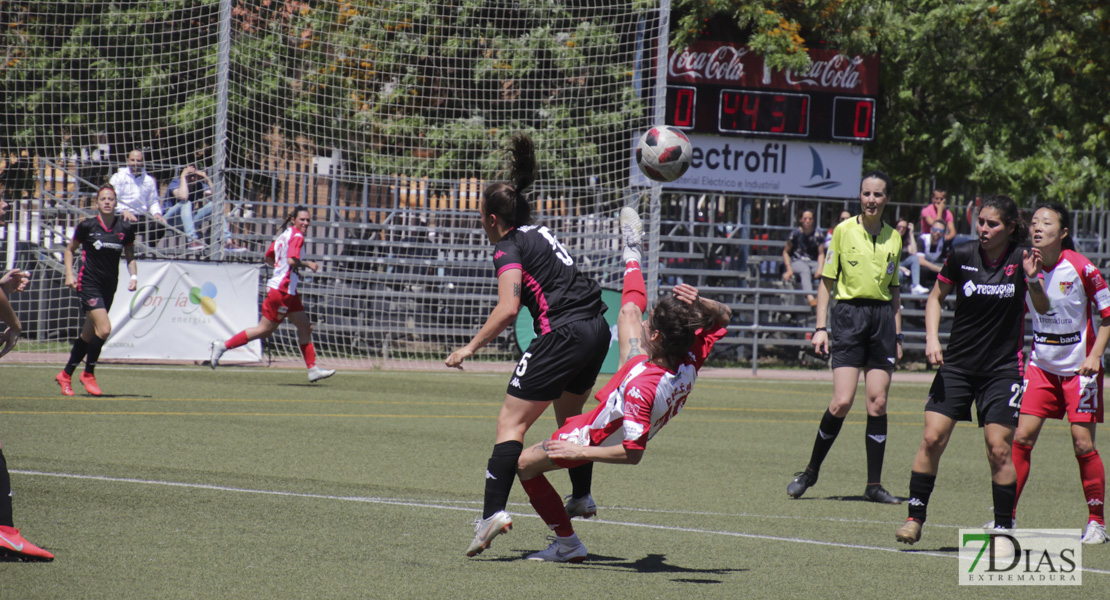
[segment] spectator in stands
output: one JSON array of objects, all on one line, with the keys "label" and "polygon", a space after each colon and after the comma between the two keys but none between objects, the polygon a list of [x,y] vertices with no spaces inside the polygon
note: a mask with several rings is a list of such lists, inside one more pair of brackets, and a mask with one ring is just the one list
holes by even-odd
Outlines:
[{"label": "spectator in stands", "polygon": [[128,164],[111,177],[110,183],[118,195],[116,210],[126,222],[132,223],[136,235],[143,234],[146,244],[153,245],[165,234],[167,223],[163,215],[159,198],[158,185],[155,179],[145,171],[143,151],[135,149],[128,154]]},{"label": "spectator in stands", "polygon": [[[175,227],[181,227],[189,240],[188,249],[193,250],[203,249],[205,245],[200,239],[197,233],[197,224],[211,216],[215,204],[212,200],[212,190],[209,179],[205,172],[196,168],[194,164],[184,167],[179,176],[170,181],[166,191],[165,216],[167,222]],[[223,235],[226,251],[243,251],[233,241],[229,230],[225,221]]]},{"label": "spectator in stands", "polygon": [[837,225],[852,217],[851,212],[847,210],[843,210],[839,215],[836,224],[829,228],[826,233],[824,243],[826,249],[830,247],[832,240],[834,231]]},{"label": "spectator in stands", "polygon": [[924,233],[930,231],[935,222],[941,221],[945,228],[945,239],[950,242],[956,237],[955,219],[952,211],[947,208],[947,191],[941,188],[936,188],[932,193],[931,202],[922,209],[920,217],[920,232]]},{"label": "spectator in stands", "polygon": [[912,292],[918,295],[928,294],[942,268],[951,246],[946,237],[946,228],[944,224],[938,221],[933,224],[929,233],[921,234],[917,257],[920,268],[920,284],[913,287]]},{"label": "spectator in stands", "polygon": [[824,236],[816,231],[814,211],[806,210],[801,213],[798,227],[792,232],[787,240],[782,253],[784,268],[783,279],[789,283],[797,273],[803,290],[807,292],[806,296],[809,306],[816,307],[816,299],[814,295],[814,280],[821,277],[825,259],[825,251]]},{"label": "spectator in stands", "polygon": [[906,219],[898,219],[895,226],[896,230],[902,238],[902,251],[900,257],[900,270],[903,278],[909,277],[914,288],[920,287],[920,263],[917,254],[917,243],[913,224]]}]

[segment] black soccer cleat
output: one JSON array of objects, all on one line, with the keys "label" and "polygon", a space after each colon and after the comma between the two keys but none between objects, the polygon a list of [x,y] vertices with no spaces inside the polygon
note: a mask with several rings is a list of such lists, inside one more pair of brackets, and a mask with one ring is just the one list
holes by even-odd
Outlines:
[{"label": "black soccer cleat", "polygon": [[816,484],[818,477],[817,473],[807,469],[801,472],[795,473],[794,478],[787,487],[787,495],[795,499],[802,496],[806,490]]},{"label": "black soccer cleat", "polygon": [[867,486],[864,496],[867,500],[878,503],[900,505],[902,500],[886,491],[880,484],[872,484]]}]

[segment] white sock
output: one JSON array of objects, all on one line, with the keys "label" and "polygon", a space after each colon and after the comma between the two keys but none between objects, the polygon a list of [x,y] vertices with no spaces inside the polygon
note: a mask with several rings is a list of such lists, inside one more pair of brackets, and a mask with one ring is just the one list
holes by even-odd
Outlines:
[{"label": "white sock", "polygon": [[639,246],[631,246],[625,245],[623,252],[623,259],[626,264],[631,261],[634,261],[638,263],[642,263],[642,254]]}]

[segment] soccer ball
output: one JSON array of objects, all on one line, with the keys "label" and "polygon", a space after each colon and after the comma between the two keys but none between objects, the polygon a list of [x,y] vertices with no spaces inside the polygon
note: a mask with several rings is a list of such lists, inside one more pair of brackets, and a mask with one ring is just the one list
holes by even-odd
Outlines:
[{"label": "soccer ball", "polygon": [[663,182],[673,181],[681,177],[689,168],[692,158],[692,146],[687,136],[681,131],[673,127],[660,126],[651,128],[641,136],[635,151],[636,162],[644,175],[653,180]]}]

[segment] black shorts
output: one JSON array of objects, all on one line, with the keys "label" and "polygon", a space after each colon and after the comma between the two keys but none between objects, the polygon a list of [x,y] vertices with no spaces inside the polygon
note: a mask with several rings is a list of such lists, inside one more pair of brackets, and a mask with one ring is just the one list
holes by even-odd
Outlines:
[{"label": "black shorts", "polygon": [[1022,379],[1016,376],[972,375],[956,372],[942,366],[938,371],[931,386],[925,410],[940,413],[958,421],[971,421],[971,404],[975,404],[977,408],[977,420],[980,427],[991,422],[1009,427],[1017,426],[1023,387]]},{"label": "black shorts", "polygon": [[79,293],[82,310],[86,312],[97,309],[102,309],[109,311],[114,299],[115,290],[113,289],[109,292],[105,292],[95,288],[87,286],[83,286]]},{"label": "black shorts", "polygon": [[871,301],[848,300],[839,302],[832,308],[829,328],[831,335],[830,342],[831,368],[852,367],[863,369],[880,369],[890,371],[894,370],[897,362],[897,345],[893,306],[888,301]]},{"label": "black shorts", "polygon": [[535,401],[552,401],[558,399],[564,391],[576,394],[586,394],[593,386],[607,354],[612,338],[611,330],[602,314],[593,318],[571,322],[543,335],[534,338],[524,353],[512,375],[507,390],[507,394],[521,399]]}]

